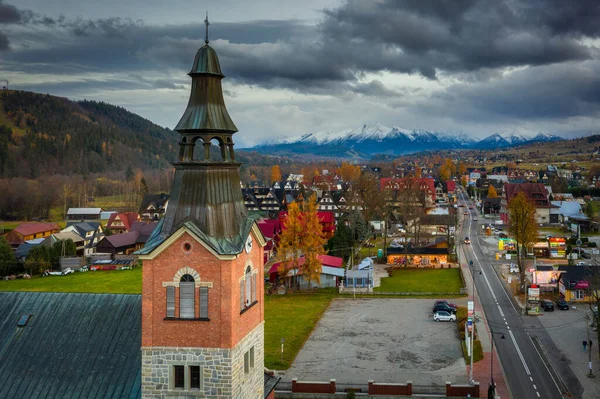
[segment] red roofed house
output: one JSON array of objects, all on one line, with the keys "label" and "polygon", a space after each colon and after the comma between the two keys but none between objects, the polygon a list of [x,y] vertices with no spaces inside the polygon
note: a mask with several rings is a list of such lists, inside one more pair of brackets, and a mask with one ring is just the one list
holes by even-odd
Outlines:
[{"label": "red roofed house", "polygon": [[[316,287],[322,288],[329,287],[338,287],[340,282],[344,277],[343,258],[326,255],[320,255],[316,258],[321,262],[322,266],[321,274],[319,283],[311,282],[311,288]],[[308,288],[308,282],[304,278],[301,268],[292,268],[291,260],[286,267],[287,271],[287,277],[291,279],[291,284],[296,287],[303,288]],[[279,273],[279,267],[282,262],[277,262],[270,268],[269,273],[271,283],[275,285],[280,278]],[[298,266],[300,267],[304,264],[305,260],[303,255],[298,262]]]},{"label": "red roofed house", "polygon": [[122,233],[129,232],[134,223],[138,220],[138,214],[134,212],[125,212],[123,213],[115,213],[111,214],[105,227],[110,230],[113,234],[118,234]]},{"label": "red roofed house", "polygon": [[523,192],[534,204],[536,208],[536,222],[542,224],[555,223],[559,223],[559,214],[560,208],[552,204],[549,199],[549,194],[543,183],[506,183],[503,188],[501,199],[501,204],[500,215],[502,220],[505,224],[509,224],[509,217],[508,204],[519,192]]},{"label": "red roofed house", "polygon": [[275,252],[275,250],[279,241],[279,235],[281,232],[281,226],[280,219],[265,219],[256,223],[264,236],[267,240],[267,244],[264,248],[264,263],[267,263],[271,259]]},{"label": "red roofed house", "polygon": [[61,229],[59,225],[55,223],[23,223],[18,226],[7,234],[5,237],[7,241],[13,249],[15,249],[26,241],[38,238],[44,238],[50,236],[51,234],[58,233]]}]

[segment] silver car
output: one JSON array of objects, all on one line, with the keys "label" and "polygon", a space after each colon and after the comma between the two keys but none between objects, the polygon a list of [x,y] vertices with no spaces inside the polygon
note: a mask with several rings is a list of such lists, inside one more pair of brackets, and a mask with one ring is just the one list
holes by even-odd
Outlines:
[{"label": "silver car", "polygon": [[433,319],[436,321],[456,321],[456,315],[445,311],[439,311],[434,313]]}]

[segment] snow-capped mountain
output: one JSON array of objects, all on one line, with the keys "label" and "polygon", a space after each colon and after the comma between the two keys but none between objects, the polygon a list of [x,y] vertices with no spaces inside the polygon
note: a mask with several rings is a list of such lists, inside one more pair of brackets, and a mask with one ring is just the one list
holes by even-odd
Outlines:
[{"label": "snow-capped mountain", "polygon": [[507,132],[495,133],[481,140],[476,140],[463,134],[456,134],[445,132],[432,132],[416,129],[412,130],[396,126],[388,127],[378,123],[371,125],[337,131],[325,131],[305,134],[299,137],[267,142],[250,149],[261,152],[288,154],[310,154],[319,156],[342,157],[355,157],[368,158],[373,155],[378,154],[398,155],[428,150],[458,149],[479,148],[483,149],[504,148],[532,142],[563,140],[559,137],[548,133],[541,132],[537,134],[517,129]]}]

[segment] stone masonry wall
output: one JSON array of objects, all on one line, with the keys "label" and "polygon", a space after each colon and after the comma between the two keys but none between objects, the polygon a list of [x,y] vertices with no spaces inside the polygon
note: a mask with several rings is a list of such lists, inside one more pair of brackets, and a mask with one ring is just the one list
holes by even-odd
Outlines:
[{"label": "stone masonry wall", "polygon": [[[178,397],[187,398],[193,397],[206,398],[231,398],[231,379],[232,375],[231,356],[231,350],[216,348],[180,348],[156,347],[154,348],[142,348],[142,398],[174,398]],[[169,389],[171,369],[172,365],[201,366],[203,378],[203,390],[175,390]]]},{"label": "stone masonry wall", "polygon": [[[264,395],[264,322],[262,322],[242,340],[236,346],[232,351],[233,365],[233,390],[235,399],[263,399]],[[244,355],[253,345],[255,354],[254,363],[254,367],[250,369],[249,373],[245,375],[244,366]]]},{"label": "stone masonry wall", "polygon": [[[223,398],[246,399],[262,399],[264,390],[264,322],[258,326],[232,349],[208,348],[187,348],[165,347],[142,348],[142,398]],[[200,366],[202,371],[202,389],[196,390],[169,389],[172,383],[171,369],[173,365]],[[244,355],[253,345],[255,354],[254,366],[247,375],[244,370]]]}]

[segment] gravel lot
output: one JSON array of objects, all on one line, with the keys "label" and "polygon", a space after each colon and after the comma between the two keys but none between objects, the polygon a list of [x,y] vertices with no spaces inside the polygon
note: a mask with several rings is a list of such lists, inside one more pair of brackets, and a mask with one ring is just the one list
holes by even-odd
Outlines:
[{"label": "gravel lot", "polygon": [[281,374],[284,382],[292,379],[325,381],[334,377],[339,384],[367,384],[368,380],[403,383],[410,379],[416,385],[442,385],[447,381],[458,383],[467,383],[468,379],[455,324],[451,322],[433,322],[431,310],[434,300],[430,299],[339,299],[333,301],[289,370]]}]

